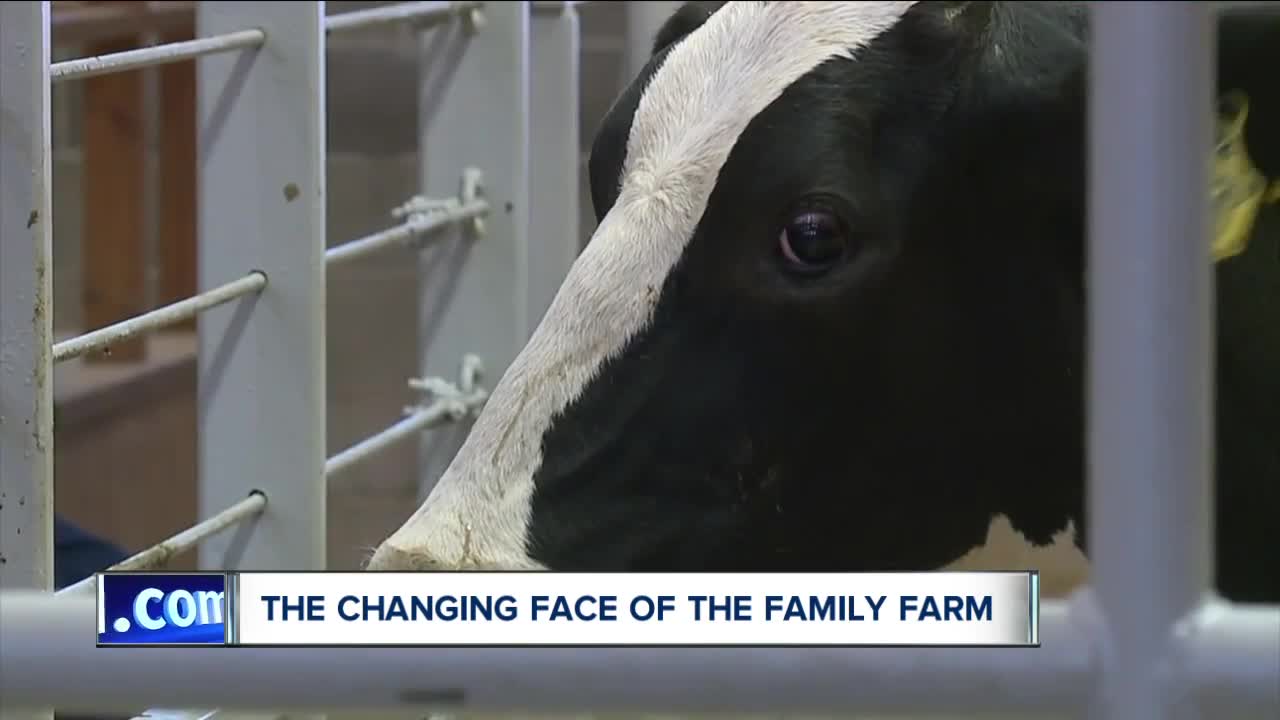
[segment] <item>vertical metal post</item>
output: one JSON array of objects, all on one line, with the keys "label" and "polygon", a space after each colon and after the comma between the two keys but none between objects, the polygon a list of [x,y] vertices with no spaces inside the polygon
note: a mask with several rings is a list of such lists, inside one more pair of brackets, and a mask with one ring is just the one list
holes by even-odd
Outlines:
[{"label": "vertical metal post", "polygon": [[684,3],[670,0],[645,0],[638,2],[629,2],[625,4],[626,22],[624,75],[621,86],[626,87],[638,74],[650,58],[654,40],[663,23]]},{"label": "vertical metal post", "polygon": [[579,203],[580,24],[577,8],[565,2],[557,8],[536,8],[531,20],[530,131],[529,264],[529,294],[524,307],[526,328],[533,329],[540,322],[580,250]]},{"label": "vertical metal post", "polygon": [[[0,592],[23,588],[48,591],[53,589],[53,515],[52,278],[50,24],[50,2],[0,2]],[[5,720],[52,720],[52,709],[30,712],[0,711]]]},{"label": "vertical metal post", "polygon": [[25,588],[52,590],[53,552],[52,314],[51,126],[49,65],[50,7],[48,2],[0,2],[0,210],[0,462],[0,589]]},{"label": "vertical metal post", "polygon": [[264,515],[239,533],[211,539],[201,547],[201,565],[212,568],[319,570],[325,567],[326,518],[325,453],[325,111],[324,2],[199,3],[198,28],[202,36],[250,28],[261,28],[267,36],[262,48],[201,59],[198,70],[199,124],[199,287],[209,288],[260,269],[269,280],[261,295],[217,308],[203,316],[199,325],[199,498],[202,517],[219,511],[259,488],[268,496]]},{"label": "vertical metal post", "polygon": [[[497,2],[484,5],[482,24],[468,18],[424,32],[421,40],[419,124],[422,193],[435,197],[457,196],[465,168],[475,167],[483,172],[483,194],[492,207],[481,236],[470,222],[441,232],[421,256],[420,339],[424,374],[455,378],[464,353],[474,352],[484,360],[485,378],[497,379],[532,333],[525,310],[529,295],[529,216],[530,2]],[[464,422],[423,434],[420,493],[427,493],[455,453],[469,427]]]},{"label": "vertical metal post", "polygon": [[1090,717],[1138,720],[1190,716],[1192,707],[1163,676],[1173,626],[1197,605],[1210,586],[1211,359],[1212,289],[1207,188],[1212,126],[1213,4],[1174,2],[1102,2],[1093,4],[1090,119],[1089,323],[1090,331],[1089,404],[1090,531],[1095,589],[1110,629],[1108,662],[1098,709]]}]

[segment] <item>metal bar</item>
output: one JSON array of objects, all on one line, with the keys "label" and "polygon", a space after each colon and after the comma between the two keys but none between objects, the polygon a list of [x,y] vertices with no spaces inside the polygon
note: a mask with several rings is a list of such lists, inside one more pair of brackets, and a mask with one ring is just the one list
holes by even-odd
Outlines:
[{"label": "metal bar", "polygon": [[416,411],[389,427],[351,446],[328,459],[325,466],[325,476],[333,477],[353,465],[425,430],[447,422],[453,416],[469,412],[482,405],[487,396],[486,392],[475,392],[463,398],[438,400],[426,407]]},{"label": "metal bar", "polygon": [[[420,193],[432,198],[457,196],[460,181],[472,167],[484,172],[484,197],[495,210],[486,220],[483,242],[470,222],[445,228],[418,257],[421,270],[418,345],[424,349],[419,374],[424,377],[447,377],[457,371],[459,347],[483,356],[491,376],[499,378],[532,333],[523,309],[529,295],[529,203],[530,13],[526,2],[495,2],[485,5],[485,28],[477,34],[466,22],[443,25],[420,38],[419,148],[429,148],[421,157]],[[429,491],[470,428],[464,423],[427,431],[421,437],[419,493]]]},{"label": "metal bar", "polygon": [[483,7],[484,2],[460,2],[437,1],[433,2],[411,2],[397,3],[361,10],[332,15],[324,20],[327,33],[342,32],[371,28],[383,25],[410,22],[416,25],[428,25],[449,20],[466,12]]},{"label": "metal bar", "polygon": [[52,249],[49,54],[49,4],[45,2],[0,2],[0,174],[0,336],[0,588],[52,588],[53,465],[51,327]]},{"label": "metal bar", "polygon": [[1210,601],[1184,625],[1178,637],[1178,664],[1183,675],[1191,680],[1191,691],[1205,717],[1280,717],[1280,605],[1234,605],[1219,601]]},{"label": "metal bar", "polygon": [[[162,567],[173,557],[193,549],[204,540],[246,520],[260,515],[267,506],[267,497],[256,490],[247,497],[209,518],[108,568],[109,571],[126,571],[149,570]],[[60,590],[58,594],[86,591],[96,587],[96,575],[92,575]]]},{"label": "metal bar", "polygon": [[247,29],[191,40],[60,62],[51,66],[51,78],[54,82],[91,77],[135,69],[179,62],[213,54],[264,45],[266,34],[261,29]]},{"label": "metal bar", "polygon": [[211,538],[200,546],[200,567],[260,570],[319,570],[325,567],[326,532],[325,439],[325,147],[324,2],[202,2],[198,9],[198,31],[213,36],[235,28],[258,27],[267,35],[261,53],[211,56],[199,62],[199,273],[202,287],[253,267],[271,278],[255,302],[211,308],[199,322],[199,506],[204,517],[242,499],[253,488],[269,495],[272,502],[245,538],[239,533]]},{"label": "metal bar", "polygon": [[[470,714],[516,712],[526,715],[592,711],[694,713],[837,713],[856,708],[867,713],[954,712],[957,707],[1014,712],[1079,709],[1093,682],[1089,638],[1062,604],[1047,603],[1042,610],[1041,649],[903,648],[886,653],[884,649],[524,648],[411,649],[241,648],[230,662],[225,654],[197,649],[149,648],[146,652],[128,653],[128,662],[103,662],[103,652],[95,648],[95,597],[18,593],[4,595],[0,607],[0,692],[14,708],[57,701],[60,712],[134,710],[141,700],[159,707],[219,707],[224,710],[329,711],[348,709],[368,711],[450,710]],[[341,665],[343,682],[334,682],[335,667]]]},{"label": "metal bar", "polygon": [[220,711],[216,709],[211,710],[207,709],[168,709],[153,708],[144,711],[130,720],[211,720],[215,717],[220,715]]},{"label": "metal bar", "polygon": [[53,349],[54,362],[61,362],[130,338],[141,333],[173,325],[194,317],[204,311],[265,288],[267,284],[267,278],[263,273],[255,271],[241,278],[190,298],[165,306],[135,317],[56,344]]},{"label": "metal bar", "polygon": [[1154,2],[1092,2],[1089,188],[1089,414],[1089,544],[1093,551],[1092,579],[1111,634],[1104,684],[1091,717],[1137,720],[1195,716],[1193,705],[1179,694],[1187,690],[1163,675],[1173,628],[1206,597],[1211,577],[1210,487],[1212,382],[1212,290],[1207,181],[1212,127],[1213,9],[1208,3]]},{"label": "metal bar", "polygon": [[422,236],[468,219],[486,215],[489,211],[488,202],[481,200],[475,200],[462,204],[456,209],[442,210],[437,213],[422,219],[412,219],[391,228],[329,248],[325,253],[325,263],[330,265],[356,259],[393,246],[407,243]]},{"label": "metal bar", "polygon": [[524,326],[531,329],[539,323],[562,284],[580,249],[580,131],[579,127],[580,91],[580,23],[577,8],[563,3],[557,13],[537,12],[531,18],[531,45],[529,147],[530,158],[528,284],[527,298],[520,309],[525,315]]},{"label": "metal bar", "polygon": [[[50,2],[0,2],[0,591],[19,588],[48,592],[54,579],[53,516],[54,511],[52,359],[52,173],[51,169]],[[8,708],[7,693],[1,692],[5,720],[52,720],[54,702],[27,708],[22,714]],[[6,633],[0,631],[0,652],[5,652]]]}]

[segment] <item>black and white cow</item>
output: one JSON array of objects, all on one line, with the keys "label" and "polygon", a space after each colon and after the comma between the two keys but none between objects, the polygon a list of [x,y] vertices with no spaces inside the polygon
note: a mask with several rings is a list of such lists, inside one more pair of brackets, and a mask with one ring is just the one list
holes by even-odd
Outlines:
[{"label": "black and white cow", "polygon": [[[533,336],[503,376],[460,451],[423,506],[376,550],[367,569],[742,570],[865,570],[1039,567],[1049,594],[1085,581],[1084,313],[1086,9],[1078,3],[732,2],[687,4],[659,32],[651,61],[610,110],[593,143],[589,179],[599,225]],[[1247,253],[1219,265],[1217,566],[1221,591],[1238,600],[1280,599],[1280,457],[1280,229],[1273,209],[1258,224]],[[1247,138],[1257,167],[1280,178],[1280,15],[1220,24],[1220,91],[1243,89],[1252,100]]]}]

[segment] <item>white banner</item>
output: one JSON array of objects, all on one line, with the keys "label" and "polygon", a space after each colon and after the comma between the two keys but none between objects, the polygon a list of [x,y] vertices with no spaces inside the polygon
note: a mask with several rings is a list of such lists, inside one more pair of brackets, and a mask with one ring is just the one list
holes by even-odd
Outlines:
[{"label": "white banner", "polygon": [[786,646],[798,645],[1038,646],[1038,578],[1034,573],[948,572],[912,573],[552,573],[548,572],[366,573],[235,573],[232,645],[404,646]]}]

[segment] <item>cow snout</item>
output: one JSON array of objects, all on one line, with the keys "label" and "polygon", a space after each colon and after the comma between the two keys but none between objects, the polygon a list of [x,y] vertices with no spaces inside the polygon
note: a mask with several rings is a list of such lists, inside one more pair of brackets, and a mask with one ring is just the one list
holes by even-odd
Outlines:
[{"label": "cow snout", "polygon": [[366,565],[365,569],[369,571],[433,571],[455,569],[449,567],[450,563],[445,562],[425,552],[417,552],[404,550],[394,547],[387,541],[378,546]]},{"label": "cow snout", "polygon": [[[456,490],[477,486],[469,483],[446,484],[442,481],[420,509],[379,545],[365,566],[368,571],[448,571],[539,570],[544,568],[525,553],[523,524],[519,512],[500,503],[488,504],[469,493]],[[517,507],[527,506],[527,499],[516,498]]]}]

